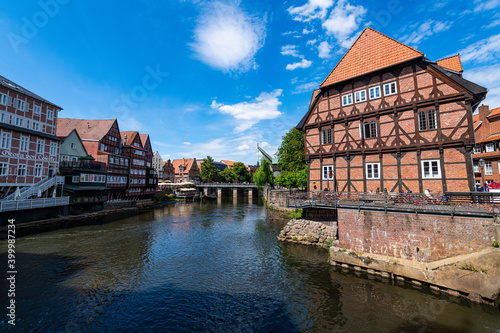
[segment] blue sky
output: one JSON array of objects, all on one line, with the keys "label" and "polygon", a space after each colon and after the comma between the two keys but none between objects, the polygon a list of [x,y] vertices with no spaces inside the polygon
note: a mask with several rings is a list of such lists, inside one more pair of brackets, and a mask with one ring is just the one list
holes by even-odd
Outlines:
[{"label": "blue sky", "polygon": [[364,1],[302,0],[290,2],[270,1],[195,1],[157,0],[113,1],[43,0],[38,1],[8,1],[0,11],[0,74],[62,107],[59,117],[101,119],[117,118],[121,130],[135,130],[150,134],[154,149],[166,159],[213,156],[215,160],[226,159],[255,164],[259,158],[256,148],[257,142],[271,153],[275,152],[283,135],[300,121],[307,110],[313,89],[318,87],[363,29],[368,26],[420,50],[432,61],[461,53],[465,77],[490,89],[485,104],[500,108],[500,0],[480,1]]}]

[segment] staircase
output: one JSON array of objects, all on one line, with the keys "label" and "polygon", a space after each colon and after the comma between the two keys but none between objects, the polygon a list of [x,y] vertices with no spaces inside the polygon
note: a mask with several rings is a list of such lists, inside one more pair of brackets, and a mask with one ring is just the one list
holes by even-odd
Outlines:
[{"label": "staircase", "polygon": [[[64,184],[65,181],[64,176],[56,176],[54,177],[50,177],[43,180],[31,186],[25,187],[20,190],[19,196],[18,200],[24,199],[28,199],[34,196],[37,196],[39,192],[43,193],[52,187],[55,186]],[[2,199],[5,200],[16,200],[16,194],[15,192]]]}]

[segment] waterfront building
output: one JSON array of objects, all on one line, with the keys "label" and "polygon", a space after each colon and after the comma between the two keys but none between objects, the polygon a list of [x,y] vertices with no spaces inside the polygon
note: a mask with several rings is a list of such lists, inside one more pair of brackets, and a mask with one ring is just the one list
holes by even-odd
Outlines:
[{"label": "waterfront building", "polygon": [[[36,186],[57,174],[58,169],[60,140],[56,136],[56,127],[59,113],[62,108],[0,75],[0,198],[6,198],[18,189],[24,193],[28,187]],[[49,189],[49,186],[43,186],[44,191]],[[18,200],[23,198],[17,195]]]},{"label": "waterfront building", "polygon": [[[473,116],[476,144],[473,153],[475,184],[477,188],[483,187],[482,178],[484,176],[484,182],[487,183],[495,182],[500,183],[500,108],[496,108],[491,111],[487,105],[483,105],[478,108],[478,114]],[[479,162],[482,159],[485,165],[481,167]],[[484,175],[482,174],[484,167]]]},{"label": "waterfront building", "polygon": [[197,163],[195,158],[184,158],[182,159],[175,159],[171,162],[174,168],[175,175],[174,173],[174,183],[191,182],[195,182],[200,181],[200,170]]},{"label": "waterfront building", "polygon": [[65,179],[64,193],[69,195],[70,199],[69,203],[74,206],[78,206],[101,203],[107,201],[107,192],[106,181],[107,175],[105,163],[97,162],[88,154],[75,128],[70,133],[66,135],[65,130],[59,126],[56,131],[57,137],[61,139],[60,154],[59,172]]},{"label": "waterfront building", "polygon": [[153,194],[156,190],[158,186],[158,176],[153,166],[153,158],[154,154],[150,140],[149,134],[139,134],[143,147],[146,153],[145,157],[146,165],[146,181],[145,192],[144,194],[148,195]]},{"label": "waterfront building", "polygon": [[163,162],[162,167],[163,174],[164,176],[163,180],[166,181],[174,182],[175,174],[175,169],[170,159],[165,162]]},{"label": "waterfront building", "polygon": [[145,194],[147,166],[146,163],[146,151],[143,147],[140,135],[137,131],[125,131],[120,133],[123,140],[122,151],[122,155],[130,160],[129,179],[129,185],[126,191],[126,196],[136,196]]},{"label": "waterfront building", "polygon": [[422,52],[399,42],[370,28],[366,28],[319,87],[313,93],[309,109],[297,127],[305,133],[305,157],[308,164],[308,189],[314,191],[329,189],[350,192],[386,191],[423,192],[428,189],[432,192],[459,191],[471,191],[475,189],[471,153],[474,146],[474,133],[472,114],[487,92],[485,88],[464,79],[459,55],[436,62],[426,59]]},{"label": "waterfront building", "polygon": [[60,118],[58,124],[58,131],[63,135],[67,135],[74,129],[76,129],[88,154],[98,162],[104,163],[107,172],[106,185],[108,189],[108,199],[117,199],[125,197],[128,186],[130,158],[122,155],[122,140],[117,119],[99,120]]},{"label": "waterfront building", "polygon": [[154,153],[152,163],[153,167],[155,170],[158,179],[164,179],[165,177],[165,175],[163,171],[163,160],[161,156],[158,151]]}]

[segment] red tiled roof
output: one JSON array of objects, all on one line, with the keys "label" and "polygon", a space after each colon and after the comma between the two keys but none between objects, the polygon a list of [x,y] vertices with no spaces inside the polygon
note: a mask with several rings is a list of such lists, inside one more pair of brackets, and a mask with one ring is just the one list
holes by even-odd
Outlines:
[{"label": "red tiled roof", "polygon": [[221,162],[225,164],[229,167],[232,168],[236,162],[227,160],[221,160]]},{"label": "red tiled roof", "polygon": [[320,91],[320,89],[315,89],[313,92],[310,103],[309,107],[310,109],[316,97]]},{"label": "red tiled roof", "polygon": [[180,166],[184,166],[184,173],[186,173],[191,169],[192,165],[196,160],[195,158],[187,158],[182,159],[174,159],[172,162],[173,165],[175,170],[175,173],[179,173],[179,168]]},{"label": "red tiled roof", "polygon": [[463,68],[461,62],[460,57],[457,53],[457,55],[443,59],[436,61],[437,64],[442,67],[457,72],[461,73],[463,72]]},{"label": "red tiled roof", "polygon": [[477,122],[475,121],[479,120],[479,114],[475,114],[474,116],[473,114],[473,122]]},{"label": "red tiled roof", "polygon": [[[136,135],[140,134],[136,131],[124,131],[119,133],[124,140],[126,134],[127,138],[125,145],[132,145],[133,142],[136,136]],[[142,146],[142,141],[141,144]]]},{"label": "red tiled roof", "polygon": [[494,108],[496,109],[491,110],[490,115],[489,113],[487,117],[492,117],[499,116],[500,114],[500,107],[498,108]]},{"label": "red tiled roof", "polygon": [[66,137],[74,129],[76,129],[82,140],[100,140],[108,133],[110,129],[116,121],[116,119],[98,120],[79,119],[63,118],[58,118],[56,129],[56,135],[62,137]]},{"label": "red tiled roof", "polygon": [[496,134],[492,135],[482,140],[478,141],[477,142],[477,143],[481,143],[493,141],[500,140],[500,134]]},{"label": "red tiled roof", "polygon": [[401,43],[371,28],[367,27],[362,32],[358,38],[319,87],[326,86],[381,69],[416,58],[423,57],[423,53],[411,47]]},{"label": "red tiled roof", "polygon": [[139,134],[143,147],[145,147],[146,143],[147,142],[149,138],[149,134]]}]

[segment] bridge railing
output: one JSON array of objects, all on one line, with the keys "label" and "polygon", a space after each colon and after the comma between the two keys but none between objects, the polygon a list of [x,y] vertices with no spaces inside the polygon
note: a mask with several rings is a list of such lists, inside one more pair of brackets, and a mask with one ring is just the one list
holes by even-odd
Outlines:
[{"label": "bridge railing", "polygon": [[491,216],[500,214],[500,193],[482,192],[450,192],[442,194],[428,193],[402,193],[382,192],[378,193],[368,192],[343,192],[321,191],[311,191],[306,193],[291,195],[287,197],[287,206],[297,208],[309,207],[348,208],[354,208],[368,210],[401,211],[415,213],[433,213],[451,215],[464,215]]}]

